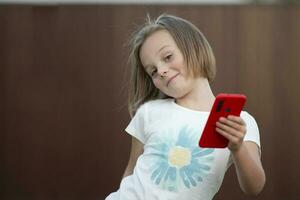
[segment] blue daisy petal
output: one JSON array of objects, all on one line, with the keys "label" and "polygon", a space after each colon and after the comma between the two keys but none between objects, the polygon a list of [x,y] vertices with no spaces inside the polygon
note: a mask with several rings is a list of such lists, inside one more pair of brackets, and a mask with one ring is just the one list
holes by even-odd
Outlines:
[{"label": "blue daisy petal", "polygon": [[151,145],[155,151],[151,154],[155,156],[154,157],[152,169],[151,180],[157,185],[164,189],[171,191],[177,191],[182,186],[187,188],[196,187],[198,182],[201,182],[210,170],[212,162],[215,159],[212,155],[215,149],[199,148],[197,141],[198,132],[192,129],[187,126],[183,126],[179,131],[177,137],[172,130],[164,134],[165,137],[160,136],[156,142]]},{"label": "blue daisy petal", "polygon": [[156,181],[154,182],[157,184],[159,184],[166,171],[167,171],[168,165],[166,162],[161,162],[159,166],[157,168],[152,174],[151,179]]},{"label": "blue daisy petal", "polygon": [[197,157],[202,157],[210,154],[215,150],[211,148],[207,148],[202,150],[201,151],[194,154],[192,156],[196,158]]}]

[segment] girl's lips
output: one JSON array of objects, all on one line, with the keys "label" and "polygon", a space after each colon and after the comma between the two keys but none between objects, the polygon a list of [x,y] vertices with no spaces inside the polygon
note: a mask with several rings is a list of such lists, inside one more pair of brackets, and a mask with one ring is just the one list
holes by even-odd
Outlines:
[{"label": "girl's lips", "polygon": [[179,73],[175,75],[168,80],[167,85],[168,86],[171,81],[179,75]]}]

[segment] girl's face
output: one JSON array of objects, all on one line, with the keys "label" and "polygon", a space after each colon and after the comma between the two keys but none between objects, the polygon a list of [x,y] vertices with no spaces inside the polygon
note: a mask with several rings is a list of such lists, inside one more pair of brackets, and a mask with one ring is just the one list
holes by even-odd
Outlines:
[{"label": "girl's face", "polygon": [[140,52],[140,59],[143,66],[146,72],[150,75],[155,86],[166,95],[176,98],[180,98],[184,96],[192,90],[193,80],[188,74],[186,63],[182,54],[176,43],[168,31],[164,30],[160,30],[151,34],[145,41],[141,47]]}]

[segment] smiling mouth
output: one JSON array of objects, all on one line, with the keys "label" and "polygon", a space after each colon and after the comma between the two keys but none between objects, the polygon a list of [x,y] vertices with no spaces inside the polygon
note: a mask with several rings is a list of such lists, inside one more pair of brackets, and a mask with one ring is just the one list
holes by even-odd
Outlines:
[{"label": "smiling mouth", "polygon": [[167,85],[168,86],[171,81],[179,75],[179,73],[175,75],[168,80]]}]

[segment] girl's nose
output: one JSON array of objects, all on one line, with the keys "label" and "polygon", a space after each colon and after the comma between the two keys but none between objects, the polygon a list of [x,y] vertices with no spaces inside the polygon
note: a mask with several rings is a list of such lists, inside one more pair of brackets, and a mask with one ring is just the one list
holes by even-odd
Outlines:
[{"label": "girl's nose", "polygon": [[158,74],[162,77],[164,77],[167,73],[169,70],[170,69],[166,66],[159,66],[157,70],[158,70]]}]

